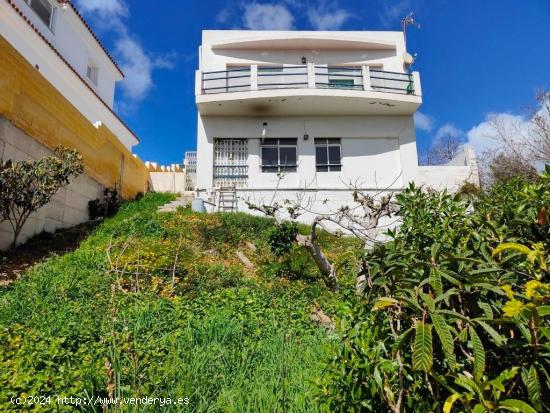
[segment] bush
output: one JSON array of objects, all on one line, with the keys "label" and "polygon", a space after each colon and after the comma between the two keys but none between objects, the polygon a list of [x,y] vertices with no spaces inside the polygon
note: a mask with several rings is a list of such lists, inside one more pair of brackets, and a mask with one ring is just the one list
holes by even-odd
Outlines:
[{"label": "bush", "polygon": [[403,225],[400,231],[390,233],[392,241],[367,253],[363,259],[370,288],[349,310],[342,322],[342,344],[319,384],[319,398],[329,411],[440,411],[493,412],[499,410],[518,412],[541,412],[550,410],[550,293],[549,274],[550,230],[548,212],[550,201],[550,168],[534,184],[516,180],[493,187],[489,193],[482,194],[471,212],[460,197],[441,192],[427,192],[412,186],[398,197]]},{"label": "bush", "polygon": [[13,230],[13,237],[12,248],[16,247],[19,235],[30,215],[50,202],[53,196],[63,187],[69,184],[71,179],[83,173],[83,166],[82,157],[78,151],[60,146],[55,149],[55,156],[47,156],[37,160],[30,160],[15,162],[9,161],[0,163],[0,222],[8,219]]}]

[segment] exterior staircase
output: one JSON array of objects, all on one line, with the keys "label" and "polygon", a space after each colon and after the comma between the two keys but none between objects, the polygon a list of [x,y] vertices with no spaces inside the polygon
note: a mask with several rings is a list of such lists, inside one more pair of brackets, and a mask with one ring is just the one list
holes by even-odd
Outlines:
[{"label": "exterior staircase", "polygon": [[183,192],[177,199],[159,207],[158,212],[174,212],[180,207],[184,208],[188,207],[195,196],[194,192]]}]

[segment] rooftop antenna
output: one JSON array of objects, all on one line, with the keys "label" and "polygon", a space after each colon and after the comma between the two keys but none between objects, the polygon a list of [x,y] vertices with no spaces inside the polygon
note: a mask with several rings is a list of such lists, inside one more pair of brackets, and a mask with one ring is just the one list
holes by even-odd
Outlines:
[{"label": "rooftop antenna", "polygon": [[405,43],[405,47],[406,45],[406,38],[407,40],[406,34],[407,30],[407,26],[411,25],[419,29],[421,28],[421,25],[415,21],[414,17],[413,12],[410,12],[407,16],[401,19],[402,29],[404,35]]},{"label": "rooftop antenna", "polygon": [[412,11],[408,15],[401,19],[402,29],[404,35],[404,39],[405,51],[403,58],[404,58],[405,67],[410,69],[416,59],[417,53],[412,56],[407,52],[407,27],[410,25],[420,29],[420,24],[415,21]]}]

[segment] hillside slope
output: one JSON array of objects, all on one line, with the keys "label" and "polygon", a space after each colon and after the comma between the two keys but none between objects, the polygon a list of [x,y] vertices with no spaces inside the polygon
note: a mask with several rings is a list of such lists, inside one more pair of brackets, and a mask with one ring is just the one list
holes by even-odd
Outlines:
[{"label": "hillside slope", "polygon": [[[117,215],[101,224],[74,252],[53,258],[34,268],[8,288],[0,290],[0,411],[14,410],[10,397],[50,395],[55,398],[41,406],[41,411],[70,411],[75,407],[57,403],[55,396],[70,396],[94,399],[100,397],[141,397],[188,398],[188,404],[140,407],[140,411],[244,412],[295,411],[311,412],[318,410],[309,394],[311,382],[317,378],[333,341],[331,332],[311,321],[311,313],[320,309],[328,314],[336,314],[352,284],[351,273],[355,264],[353,240],[322,234],[322,243],[341,269],[343,289],[338,295],[328,291],[309,257],[296,248],[287,259],[276,258],[270,250],[266,240],[274,225],[270,220],[242,214],[198,215],[182,209],[173,213],[157,214],[157,207],[171,199],[169,194],[148,194],[142,200],[125,205]],[[235,252],[240,250],[252,263],[253,267],[245,265]],[[101,411],[100,402],[93,406],[84,407],[85,411]],[[135,410],[136,406],[122,405],[121,411]]]}]

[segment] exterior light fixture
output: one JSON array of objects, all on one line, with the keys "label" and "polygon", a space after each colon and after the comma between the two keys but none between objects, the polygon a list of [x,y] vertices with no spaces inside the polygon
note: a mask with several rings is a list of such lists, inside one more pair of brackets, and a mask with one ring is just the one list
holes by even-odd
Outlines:
[{"label": "exterior light fixture", "polygon": [[265,138],[267,130],[268,123],[267,122],[263,122],[262,135],[262,139]]},{"label": "exterior light fixture", "polygon": [[307,64],[307,59],[304,55],[301,60],[302,64]]},{"label": "exterior light fixture", "polygon": [[309,134],[304,134],[303,138],[305,142],[306,141],[309,139]]}]

